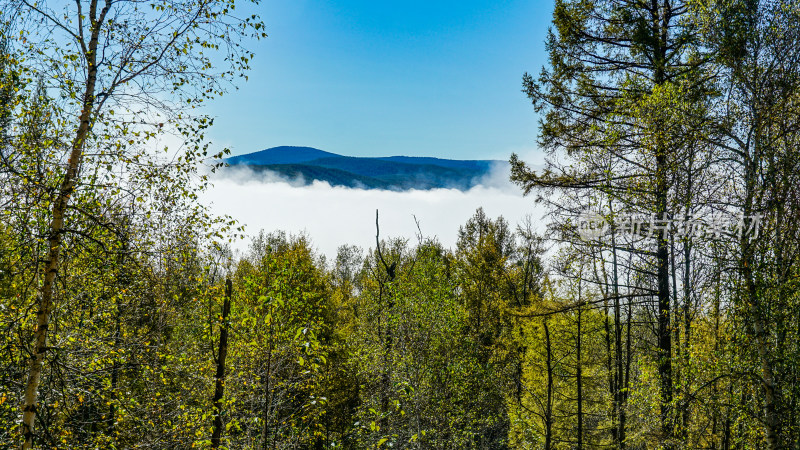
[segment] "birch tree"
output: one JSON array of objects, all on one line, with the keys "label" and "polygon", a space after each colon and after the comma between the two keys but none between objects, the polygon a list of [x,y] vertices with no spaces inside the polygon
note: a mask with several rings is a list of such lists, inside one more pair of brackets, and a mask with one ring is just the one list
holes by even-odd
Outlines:
[{"label": "birch tree", "polygon": [[[242,47],[246,39],[264,37],[263,25],[256,15],[238,15],[234,0],[165,0],[146,2],[131,0],[79,0],[71,3],[21,0],[2,0],[0,10],[12,12],[12,28],[19,31],[12,43],[28,58],[21,62],[36,76],[48,81],[46,88],[55,100],[57,126],[66,130],[69,137],[56,155],[58,185],[44,210],[48,225],[47,242],[38,297],[33,349],[24,390],[22,429],[23,449],[33,447],[38,392],[54,303],[54,284],[62,263],[62,244],[71,220],[82,212],[73,209],[73,198],[83,192],[111,192],[106,197],[98,195],[98,202],[119,200],[122,179],[146,186],[163,185],[159,188],[189,198],[193,197],[193,182],[180,186],[195,172],[197,162],[209,156],[203,132],[213,121],[197,113],[197,107],[226,91],[248,67],[253,54]],[[168,132],[183,142],[166,160],[154,158],[153,148],[163,146]],[[158,176],[160,164],[177,169],[168,176]],[[145,201],[140,195],[132,200]]]}]

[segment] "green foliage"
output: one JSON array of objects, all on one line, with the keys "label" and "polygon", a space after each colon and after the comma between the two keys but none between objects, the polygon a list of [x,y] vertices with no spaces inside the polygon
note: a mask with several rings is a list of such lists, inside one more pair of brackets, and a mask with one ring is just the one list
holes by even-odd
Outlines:
[{"label": "green foliage", "polygon": [[[551,157],[544,173],[533,173],[515,156],[513,175],[527,193],[537,189],[553,208],[550,240],[539,238],[529,220],[516,228],[479,210],[459,230],[456,248],[446,249],[434,239],[378,241],[370,252],[345,245],[331,264],[314,253],[307,237],[260,233],[245,256],[234,256],[224,242],[243,230],[229,218],[215,218],[196,200],[210,179],[199,167],[225,152],[214,151],[204,135],[213,122],[195,109],[223,92],[251,63],[243,39],[265,36],[256,17],[239,17],[233,1],[195,1],[35,3],[0,0],[0,422],[0,447],[54,448],[212,448],[212,419],[222,418],[222,448],[415,448],[422,449],[589,448],[797,448],[800,441],[800,271],[800,161],[797,150],[800,139],[800,11],[796,2],[709,1],[663,2],[558,0],[548,41],[550,64],[537,79],[526,74],[523,87],[543,117],[540,141]],[[617,226],[624,214],[668,213],[673,220],[714,212],[729,217],[763,214],[758,236],[732,233],[694,237],[669,229],[638,237],[613,231],[594,238],[580,238],[575,222],[587,207]],[[224,379],[219,375],[222,328],[230,332]],[[213,399],[219,385],[225,387],[219,409]],[[228,316],[222,317],[225,298],[233,303]],[[178,141],[161,154],[170,135]],[[554,244],[545,264],[545,245]]]},{"label": "green foliage", "polygon": [[262,445],[272,448],[285,448],[312,445],[321,436],[322,417],[327,399],[324,388],[331,330],[330,289],[325,273],[316,266],[313,256],[305,240],[287,238],[281,234],[263,235],[255,242],[250,259],[240,265],[236,273],[236,292],[231,318],[233,329],[229,361],[233,370],[227,381],[228,396],[237,400],[230,407],[230,445],[239,448]]}]

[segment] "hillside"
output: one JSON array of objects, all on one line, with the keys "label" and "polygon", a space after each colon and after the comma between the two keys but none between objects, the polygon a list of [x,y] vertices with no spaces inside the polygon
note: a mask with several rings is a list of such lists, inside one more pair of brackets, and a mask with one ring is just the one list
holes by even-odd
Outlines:
[{"label": "hillside", "polygon": [[309,147],[280,146],[264,150],[243,155],[235,156],[226,159],[226,162],[231,165],[261,165],[284,164],[298,164],[317,159],[329,157],[338,157],[339,155]]},{"label": "hillside", "polygon": [[482,178],[486,177],[496,164],[504,164],[504,161],[480,160],[455,160],[426,157],[393,156],[387,157],[353,157],[340,155],[309,147],[297,147],[281,146],[229,158],[225,161],[231,166],[247,166],[256,171],[270,171],[290,179],[300,179],[308,184],[316,180],[326,182],[334,186],[342,186],[369,189],[387,189],[396,190],[448,188],[466,190],[479,184]]}]

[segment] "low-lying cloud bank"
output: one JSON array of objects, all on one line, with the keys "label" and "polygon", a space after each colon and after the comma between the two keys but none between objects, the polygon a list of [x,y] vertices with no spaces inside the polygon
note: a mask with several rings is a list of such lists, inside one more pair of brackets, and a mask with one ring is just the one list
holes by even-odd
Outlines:
[{"label": "low-lying cloud bank", "polygon": [[[202,200],[217,214],[227,214],[244,224],[249,235],[256,235],[261,228],[267,232],[282,230],[294,234],[304,232],[319,251],[331,258],[335,256],[337,248],[344,244],[357,245],[365,249],[375,246],[375,209],[380,210],[381,238],[400,237],[415,241],[418,233],[415,216],[424,236],[436,236],[445,247],[455,247],[458,229],[482,206],[490,217],[504,216],[513,226],[530,214],[535,223],[541,221],[544,208],[534,204],[532,198],[523,197],[520,189],[509,182],[507,166],[500,166],[478,185],[467,191],[452,189],[412,190],[407,191],[367,190],[332,186],[316,181],[306,186],[303,180],[286,180],[272,173],[256,173],[244,167],[229,168],[222,173],[212,176],[214,186],[202,195]],[[246,249],[246,242],[238,248]]]}]

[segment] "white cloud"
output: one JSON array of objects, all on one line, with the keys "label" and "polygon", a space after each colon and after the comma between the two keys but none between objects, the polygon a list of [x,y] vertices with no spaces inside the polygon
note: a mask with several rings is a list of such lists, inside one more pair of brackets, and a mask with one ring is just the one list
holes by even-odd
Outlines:
[{"label": "white cloud", "polygon": [[213,176],[214,186],[201,196],[216,214],[228,214],[245,225],[248,234],[255,235],[262,229],[268,231],[283,230],[292,233],[306,232],[318,250],[329,257],[335,256],[336,250],[341,244],[354,244],[366,249],[375,246],[375,209],[380,210],[381,237],[404,237],[414,242],[417,234],[416,217],[424,236],[436,236],[447,248],[455,245],[458,228],[472,216],[477,208],[482,207],[490,217],[504,216],[513,226],[518,223],[527,215],[531,215],[535,224],[542,219],[543,207],[534,204],[532,198],[522,196],[520,189],[508,182],[508,168],[504,166],[493,171],[481,185],[466,191],[452,189],[414,190],[401,192],[333,187],[326,183],[316,182],[304,187],[301,180],[285,180],[272,173],[255,173],[245,168],[229,168],[224,175]]}]

